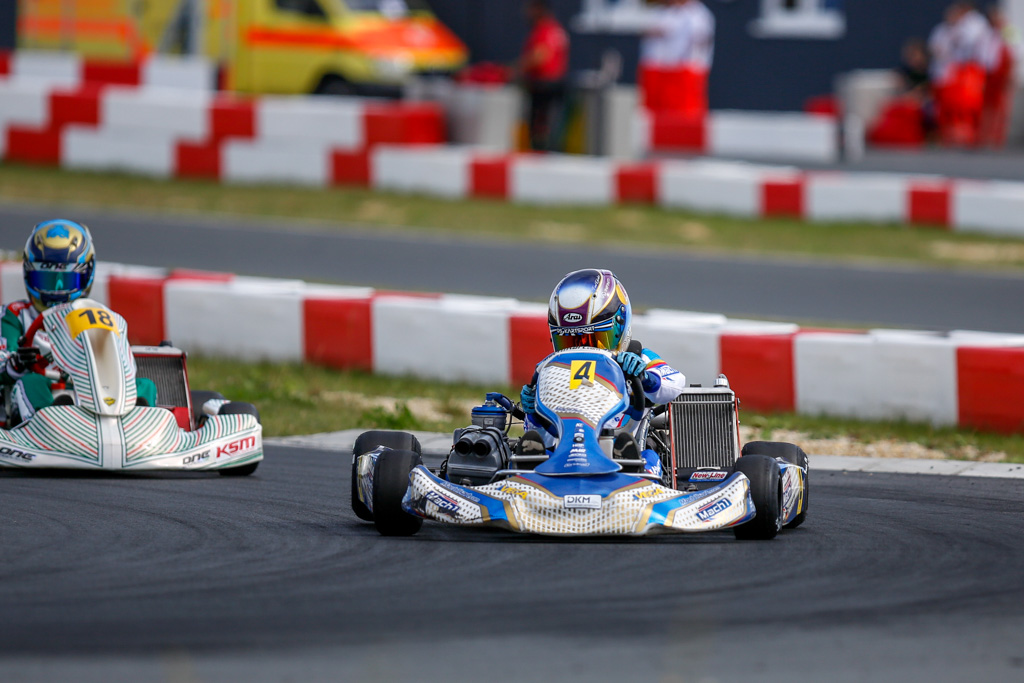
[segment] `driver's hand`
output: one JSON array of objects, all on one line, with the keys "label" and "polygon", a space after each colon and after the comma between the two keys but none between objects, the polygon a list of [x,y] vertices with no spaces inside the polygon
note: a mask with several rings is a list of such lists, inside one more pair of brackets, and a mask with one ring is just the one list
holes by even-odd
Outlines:
[{"label": "driver's hand", "polygon": [[638,354],[631,352],[623,352],[618,354],[616,359],[622,369],[624,374],[628,377],[639,377],[642,379],[645,373],[646,365],[643,360]]},{"label": "driver's hand", "polygon": [[24,373],[37,363],[40,357],[39,349],[34,347],[21,347],[12,355],[10,361],[14,370],[20,373]]},{"label": "driver's hand", "polygon": [[520,404],[523,411],[528,414],[535,414],[536,410],[536,392],[535,387],[528,385],[524,385],[521,392],[520,400]]}]

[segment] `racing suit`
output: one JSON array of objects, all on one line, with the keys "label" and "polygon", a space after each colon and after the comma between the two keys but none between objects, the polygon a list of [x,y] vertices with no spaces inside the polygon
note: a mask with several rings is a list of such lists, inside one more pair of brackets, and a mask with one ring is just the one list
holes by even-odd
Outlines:
[{"label": "racing suit", "polygon": [[[11,413],[18,412],[21,422],[26,421],[40,409],[53,404],[52,380],[31,370],[20,371],[14,366],[13,359],[21,338],[40,314],[30,301],[20,300],[3,306],[0,316],[0,389],[5,399],[9,396]],[[156,404],[156,386],[151,380],[137,377],[136,382],[138,396],[152,406]],[[46,332],[40,328],[32,343],[49,363],[48,368],[57,369],[52,360],[52,351]],[[8,414],[8,426],[13,426],[10,422],[11,414]]]},{"label": "racing suit", "polygon": [[[640,355],[646,370],[642,384],[646,398],[655,406],[667,404],[677,397],[686,387],[685,375],[668,365],[660,356],[648,348],[644,348]],[[638,444],[642,449],[641,456],[645,463],[645,471],[651,474],[660,475],[662,467],[658,453],[650,449],[644,448],[645,444]],[[530,414],[526,414],[524,430],[533,429],[540,433],[547,448],[554,447],[555,437],[546,431]],[[635,437],[642,420],[632,421],[625,411],[618,416],[618,429],[628,429]],[[643,417],[646,417],[653,408],[646,408]],[[537,367],[547,361],[546,357]]]}]

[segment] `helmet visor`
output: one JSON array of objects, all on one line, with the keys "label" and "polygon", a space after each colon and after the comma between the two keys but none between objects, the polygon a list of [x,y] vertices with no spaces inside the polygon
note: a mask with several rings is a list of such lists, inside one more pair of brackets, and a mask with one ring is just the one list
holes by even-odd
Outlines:
[{"label": "helmet visor", "polygon": [[29,288],[38,292],[43,292],[51,294],[66,293],[72,293],[80,291],[88,285],[89,273],[85,273],[73,271],[51,270],[28,270],[26,274],[26,283]]},{"label": "helmet visor", "polygon": [[559,351],[575,347],[587,347],[607,350],[612,352],[617,351],[623,332],[623,324],[613,321],[609,324],[602,326],[606,329],[597,329],[593,326],[585,326],[576,328],[570,327],[551,327],[551,337],[554,350]]}]

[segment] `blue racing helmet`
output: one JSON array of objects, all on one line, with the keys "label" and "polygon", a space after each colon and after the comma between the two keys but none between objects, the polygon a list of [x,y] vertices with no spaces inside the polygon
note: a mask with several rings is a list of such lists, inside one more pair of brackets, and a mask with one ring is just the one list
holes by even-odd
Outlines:
[{"label": "blue racing helmet", "polygon": [[586,269],[569,273],[556,286],[550,298],[548,321],[554,351],[581,346],[603,349],[615,353],[624,350],[629,344],[631,337],[631,306],[625,289],[610,270]]},{"label": "blue racing helmet", "polygon": [[23,259],[24,280],[28,296],[37,310],[42,311],[57,304],[69,302],[88,295],[94,280],[95,266],[93,242],[87,227],[74,221],[59,219],[40,223],[34,227],[26,243]]}]

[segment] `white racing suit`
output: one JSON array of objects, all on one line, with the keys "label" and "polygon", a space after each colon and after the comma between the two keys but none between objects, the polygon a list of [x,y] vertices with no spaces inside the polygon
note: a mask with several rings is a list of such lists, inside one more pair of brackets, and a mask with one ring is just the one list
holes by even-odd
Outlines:
[{"label": "white racing suit", "polygon": [[[686,387],[686,380],[683,374],[670,366],[657,354],[650,349],[644,348],[641,355],[646,371],[642,384],[646,398],[655,406],[667,404],[677,397]],[[662,468],[660,458],[654,450],[644,448],[645,444],[638,444],[642,449],[641,456],[645,461],[645,472],[660,476]],[[546,431],[531,415],[527,413],[524,429],[529,430],[533,429],[540,433],[547,448],[554,447],[555,437]],[[633,420],[624,412],[618,416],[618,428],[629,429],[635,437],[642,420]],[[652,408],[647,408],[644,413],[645,418]]]},{"label": "white racing suit", "polygon": [[[50,381],[30,370],[20,371],[15,368],[12,358],[17,350],[20,339],[40,314],[30,301],[22,300],[5,305],[0,314],[0,387],[10,392],[10,411],[19,413],[22,421],[27,420],[40,408],[51,404]],[[40,329],[36,334],[32,343],[44,358],[50,358],[52,353],[46,332]],[[56,367],[51,364],[48,369]]]}]

